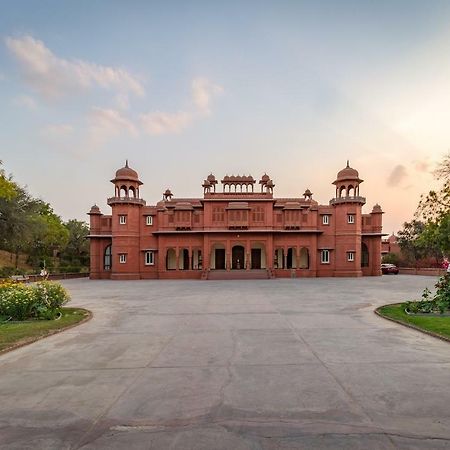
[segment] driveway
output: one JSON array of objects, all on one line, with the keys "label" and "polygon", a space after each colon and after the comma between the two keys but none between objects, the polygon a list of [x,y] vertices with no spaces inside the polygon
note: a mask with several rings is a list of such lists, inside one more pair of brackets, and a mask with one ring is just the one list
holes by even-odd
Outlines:
[{"label": "driveway", "polygon": [[422,288],[434,285],[435,278],[400,275],[355,279],[304,279],[237,281],[139,281],[131,282],[72,280],[64,283],[73,295],[72,305],[86,307],[94,312],[94,318],[86,324],[0,356],[0,448],[5,449],[212,449],[365,449],[441,449],[450,447],[450,344],[379,318],[372,312],[376,306],[420,296]]}]

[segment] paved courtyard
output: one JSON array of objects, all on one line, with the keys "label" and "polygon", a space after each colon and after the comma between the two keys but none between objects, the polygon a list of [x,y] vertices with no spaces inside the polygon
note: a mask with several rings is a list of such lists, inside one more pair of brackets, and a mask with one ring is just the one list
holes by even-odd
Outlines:
[{"label": "paved courtyard", "polygon": [[434,285],[433,277],[385,276],[359,279],[306,279],[238,281],[148,281],[122,282],[75,280],[64,282],[73,295],[73,305],[86,307],[94,312],[94,318],[86,324],[0,356],[0,449],[234,449],[441,449],[450,447],[450,345],[373,315],[374,306],[418,296],[424,287]]}]

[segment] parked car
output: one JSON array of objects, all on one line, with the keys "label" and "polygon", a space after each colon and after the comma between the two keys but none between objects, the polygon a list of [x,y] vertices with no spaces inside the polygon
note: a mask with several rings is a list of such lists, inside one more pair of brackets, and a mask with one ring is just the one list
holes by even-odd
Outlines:
[{"label": "parked car", "polygon": [[397,266],[393,264],[382,263],[381,266],[382,274],[398,274],[399,272],[399,270]]}]

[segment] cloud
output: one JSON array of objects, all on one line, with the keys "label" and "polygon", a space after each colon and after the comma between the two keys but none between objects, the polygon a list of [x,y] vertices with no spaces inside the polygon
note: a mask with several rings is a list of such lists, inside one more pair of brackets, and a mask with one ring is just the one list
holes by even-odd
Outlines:
[{"label": "cloud", "polygon": [[391,187],[394,187],[399,185],[404,179],[408,177],[408,174],[406,168],[402,165],[398,165],[393,168],[387,179],[387,185]]},{"label": "cloud", "polygon": [[430,171],[430,164],[428,161],[422,160],[424,161],[415,161],[414,164],[414,168],[419,172],[424,172],[426,173]]},{"label": "cloud", "polygon": [[192,99],[194,104],[197,108],[200,113],[207,114],[211,114],[211,102],[213,97],[222,93],[223,93],[223,87],[219,85],[214,84],[209,80],[205,78],[195,78],[192,82]]},{"label": "cloud", "polygon": [[35,110],[37,109],[37,105],[35,100],[31,97],[26,95],[19,95],[13,99],[13,104],[16,106],[25,108],[31,110]]},{"label": "cloud", "polygon": [[198,77],[193,80],[191,84],[191,96],[192,108],[185,111],[179,111],[174,113],[166,112],[151,112],[146,114],[142,114],[139,119],[143,131],[151,135],[174,134],[179,133],[196,121],[211,114],[212,101],[215,96],[220,94],[224,91],[222,87],[213,83],[206,78]]},{"label": "cloud", "polygon": [[126,134],[132,137],[138,137],[139,131],[133,122],[126,117],[119,111],[112,109],[107,109],[95,107],[91,111],[88,118],[88,145],[95,148],[103,145],[110,140],[122,134]]},{"label": "cloud", "polygon": [[140,80],[124,69],[100,65],[80,60],[69,60],[58,57],[41,41],[29,36],[18,38],[6,37],[6,45],[15,58],[20,63],[26,82],[40,95],[49,101],[81,90],[85,90],[95,87],[99,87],[124,93],[131,93],[138,96],[143,96],[145,92]]},{"label": "cloud", "polygon": [[140,116],[140,124],[145,132],[152,135],[157,135],[178,133],[185,129],[189,125],[191,124],[194,119],[192,113],[180,111],[176,113],[171,113],[159,112],[144,114]]},{"label": "cloud", "polygon": [[74,129],[72,125],[68,124],[52,124],[54,125],[49,125],[43,128],[40,133],[42,137],[47,138],[54,139],[58,139],[66,137],[72,135]]}]

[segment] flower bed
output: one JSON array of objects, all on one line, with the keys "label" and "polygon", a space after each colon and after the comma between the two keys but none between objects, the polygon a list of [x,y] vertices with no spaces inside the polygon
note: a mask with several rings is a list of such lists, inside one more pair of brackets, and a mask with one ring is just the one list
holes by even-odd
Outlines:
[{"label": "flower bed", "polygon": [[9,281],[5,281],[0,284],[0,315],[6,320],[11,320],[22,321],[30,319],[43,319],[52,320],[60,316],[61,307],[69,301],[70,297],[67,291],[58,283],[47,281],[43,281],[33,284],[26,284]]}]

